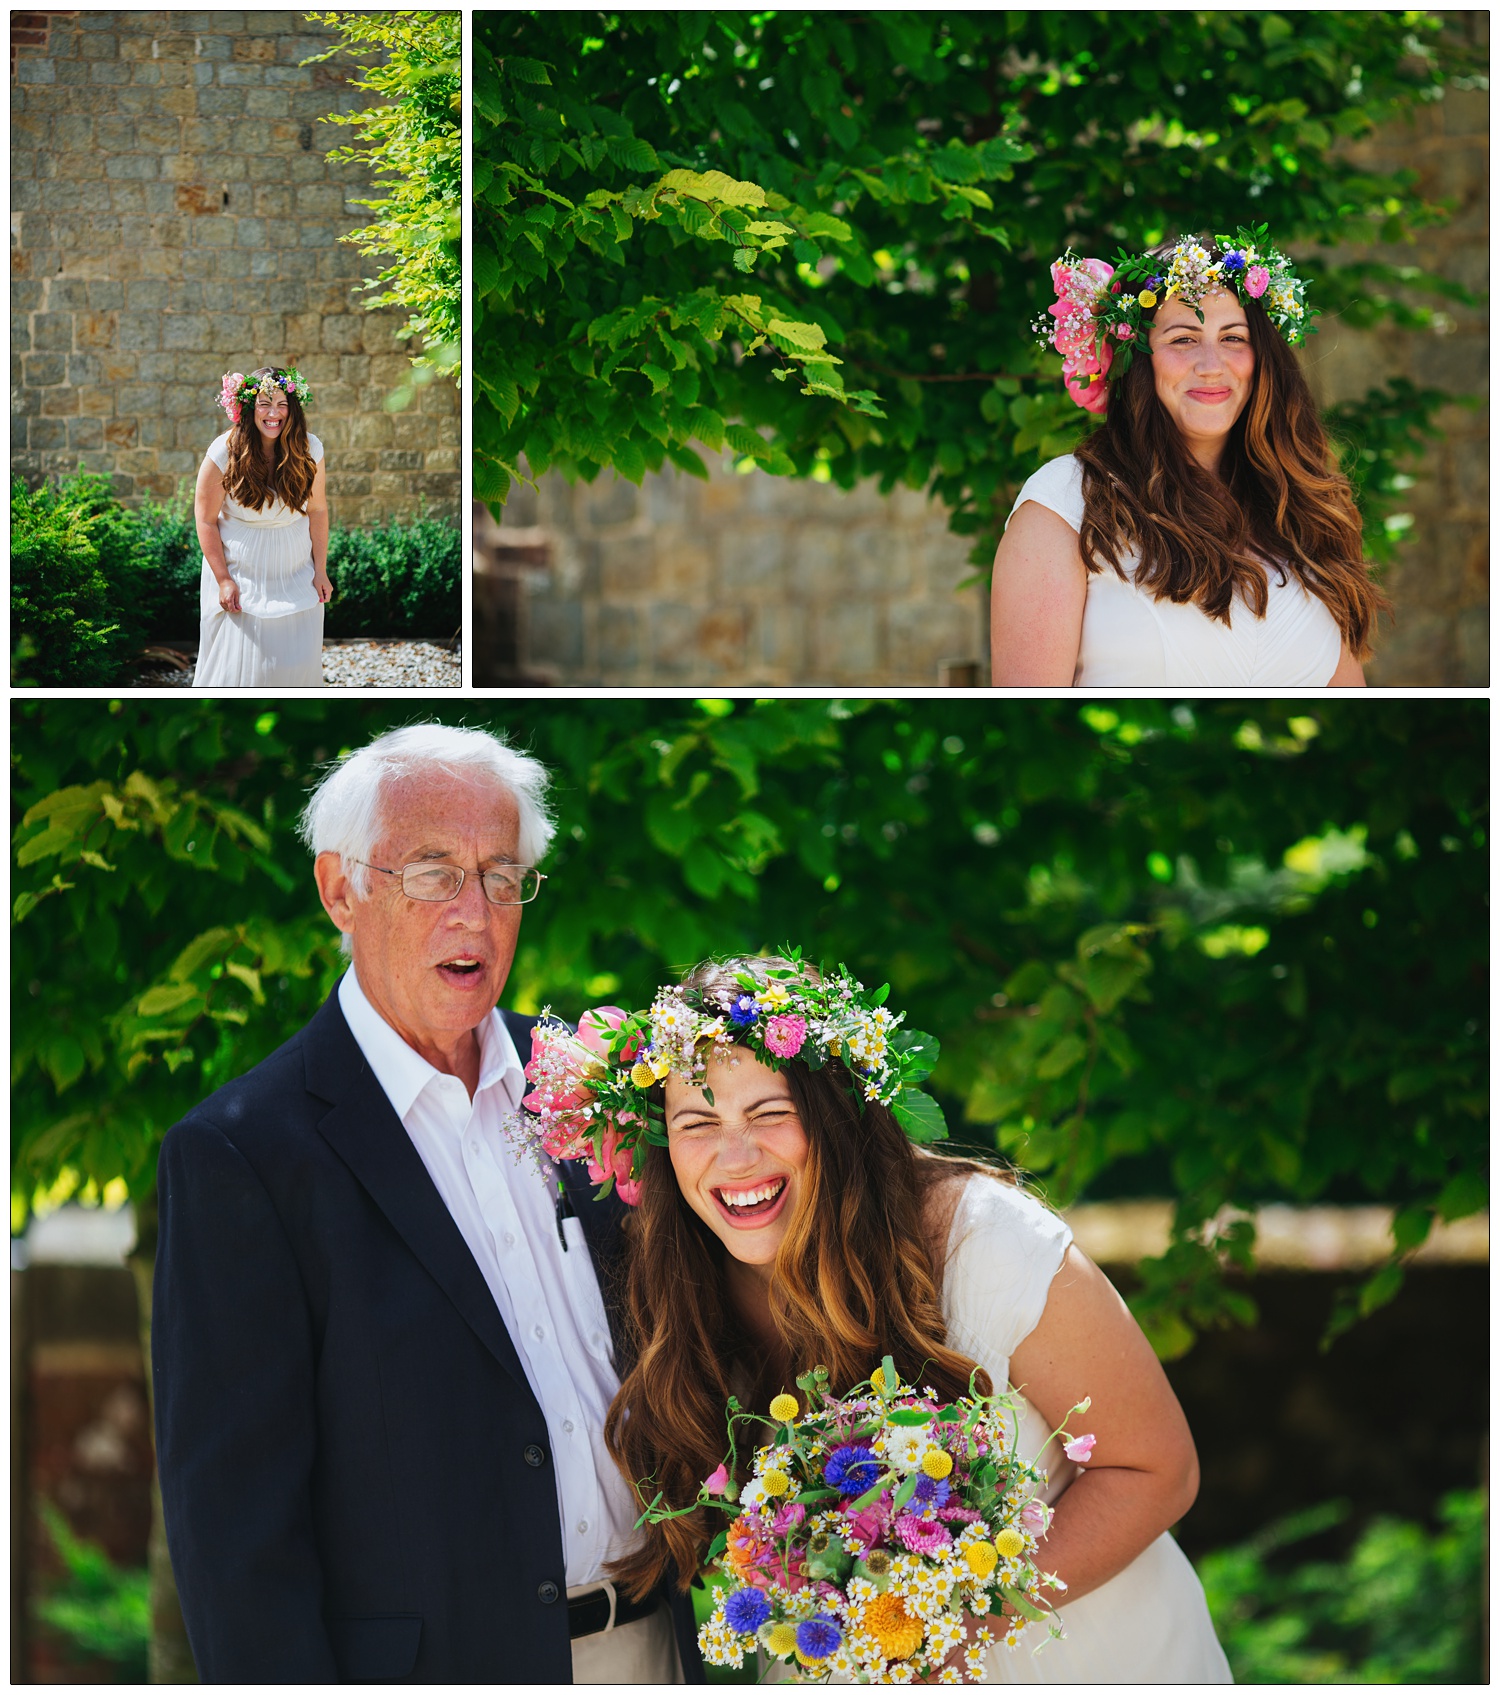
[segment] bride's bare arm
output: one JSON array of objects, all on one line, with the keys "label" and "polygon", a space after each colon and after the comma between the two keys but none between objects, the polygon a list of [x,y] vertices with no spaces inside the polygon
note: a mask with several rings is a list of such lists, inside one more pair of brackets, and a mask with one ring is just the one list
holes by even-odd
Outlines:
[{"label": "bride's bare arm", "polygon": [[997,687],[1072,686],[1080,644],[1087,582],[1076,533],[1059,514],[1029,499],[1014,514],[996,552],[991,589],[992,684]]},{"label": "bride's bare arm", "polygon": [[1149,1343],[1111,1283],[1077,1248],[1071,1247],[1051,1287],[1042,1320],[1011,1357],[1011,1378],[1054,1429],[1076,1403],[1090,1396],[1090,1410],[1071,1419],[1070,1435],[1094,1433],[1098,1442],[1082,1473],[1056,1503],[1054,1520],[1036,1558],[1039,1569],[1060,1576],[1069,1585],[1065,1595],[1044,1587],[1042,1596],[1050,1605],[1064,1606],[1114,1577],[1190,1508],[1198,1489],[1198,1458],[1183,1412]]},{"label": "bride's bare arm", "polygon": [[223,474],[211,458],[205,457],[197,477],[194,505],[195,525],[203,555],[218,585],[220,603],[226,612],[237,613],[241,610],[238,589],[226,563],[218,523],[224,495]]},{"label": "bride's bare arm", "polygon": [[1361,663],[1352,656],[1346,644],[1341,644],[1340,657],[1337,667],[1327,686],[1332,687],[1367,687]]}]

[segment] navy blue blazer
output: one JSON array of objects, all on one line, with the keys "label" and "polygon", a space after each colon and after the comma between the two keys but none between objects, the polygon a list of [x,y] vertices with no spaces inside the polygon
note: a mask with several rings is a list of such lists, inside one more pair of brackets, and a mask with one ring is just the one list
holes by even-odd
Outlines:
[{"label": "navy blue blazer", "polygon": [[[159,1229],[152,1331],[158,1462],[168,1546],[196,1665],[203,1681],[571,1682],[563,1544],[546,1422],[479,1268],[346,1024],[335,993],[299,1035],[195,1109],[166,1135],[158,1166]],[[599,1275],[621,1359],[616,1299],[621,1205],[595,1202],[584,1168],[570,1166],[563,1177]],[[688,1679],[703,1680],[687,1597],[671,1595],[674,1622]],[[523,1062],[529,1057],[531,1020],[504,1013]]]}]

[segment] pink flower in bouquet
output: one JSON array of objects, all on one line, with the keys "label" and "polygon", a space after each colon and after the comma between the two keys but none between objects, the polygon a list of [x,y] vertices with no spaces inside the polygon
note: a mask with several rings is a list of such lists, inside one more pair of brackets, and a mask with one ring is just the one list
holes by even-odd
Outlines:
[{"label": "pink flower in bouquet", "polygon": [[1078,1463],[1086,1463],[1090,1458],[1096,1439],[1093,1434],[1087,1434],[1072,1439],[1064,1445],[1064,1452],[1069,1459]]},{"label": "pink flower in bouquet", "polygon": [[940,1524],[911,1514],[904,1513],[894,1520],[893,1533],[905,1548],[914,1553],[931,1555],[950,1545],[952,1540],[951,1533]]},{"label": "pink flower in bouquet", "polygon": [[[604,1131],[602,1164],[595,1159],[591,1149],[587,1150],[588,1170],[591,1180],[597,1184],[604,1182],[612,1172],[615,1178],[615,1188],[622,1201],[631,1206],[638,1205],[641,1184],[639,1179],[632,1179],[631,1174],[634,1156],[633,1149],[620,1146],[620,1134],[612,1123]],[[621,1119],[631,1116],[622,1114]]]},{"label": "pink flower in bouquet", "polygon": [[[585,1012],[579,1022],[578,1040],[602,1058],[607,1056],[614,1034],[629,1015],[623,1009],[612,1006],[602,1006]],[[642,1039],[639,1031],[626,1045],[619,1058],[626,1064],[633,1062],[641,1046]]]},{"label": "pink flower in bouquet", "polygon": [[790,1502],[781,1507],[774,1516],[771,1527],[773,1536],[783,1538],[804,1523],[806,1516],[806,1506],[800,1503]]},{"label": "pink flower in bouquet", "polygon": [[1021,1525],[1032,1537],[1039,1538],[1045,1534],[1052,1516],[1050,1508],[1039,1499],[1033,1499],[1023,1507],[1020,1516]]},{"label": "pink flower in bouquet", "polygon": [[704,1480],[703,1487],[706,1492],[711,1495],[723,1495],[728,1487],[728,1475],[726,1465],[721,1463],[709,1477]]},{"label": "pink flower in bouquet", "polygon": [[875,1504],[848,1515],[850,1533],[866,1551],[881,1544],[888,1532],[891,1518],[890,1494],[884,1492]]},{"label": "pink flower in bouquet", "polygon": [[802,1017],[791,1015],[779,1015],[769,1019],[764,1028],[764,1045],[776,1056],[788,1059],[795,1058],[802,1048],[806,1031],[806,1022]]},{"label": "pink flower in bouquet", "polygon": [[1266,267],[1258,265],[1249,268],[1245,274],[1245,289],[1254,298],[1260,298],[1265,292],[1270,282],[1270,273]]}]

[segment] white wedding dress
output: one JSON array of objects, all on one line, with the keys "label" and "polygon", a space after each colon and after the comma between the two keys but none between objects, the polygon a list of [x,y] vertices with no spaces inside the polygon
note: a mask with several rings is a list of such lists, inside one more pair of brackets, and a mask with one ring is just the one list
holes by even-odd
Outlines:
[{"label": "white wedding dress", "polygon": [[[1049,1639],[1044,1625],[1029,1625],[1013,1649],[998,1641],[989,1650],[986,1681],[1001,1683],[1231,1683],[1229,1665],[1217,1640],[1197,1574],[1169,1533],[1164,1533],[1123,1570],[1092,1592],[1057,1609],[1063,1639]],[[1073,1238],[1066,1222],[1017,1187],[978,1175],[969,1179],[955,1212],[941,1294],[949,1345],[987,1368],[996,1387],[1009,1384],[1010,1357],[1040,1321],[1053,1279]],[[1065,1458],[1055,1440],[1040,1461],[1049,1478],[1042,1495],[1051,1505],[1084,1470]],[[1028,1461],[1040,1451],[1051,1429],[1023,1396],[1018,1451]],[[1085,1418],[1072,1433],[1087,1432]]]},{"label": "white wedding dress", "polygon": [[[1236,596],[1229,625],[1211,618],[1195,605],[1156,599],[1133,584],[1139,553],[1121,554],[1124,580],[1109,566],[1088,574],[1081,643],[1074,676],[1074,687],[1327,687],[1337,668],[1342,650],[1341,632],[1326,604],[1311,595],[1291,572],[1268,569],[1268,605],[1263,619]],[[1031,500],[1060,515],[1077,532],[1084,516],[1083,465],[1071,454],[1049,461],[1023,484],[1010,515]]]},{"label": "white wedding dress", "polygon": [[[320,687],[324,683],[321,660],[324,608],[313,586],[314,571],[308,514],[294,511],[278,498],[259,511],[243,506],[225,493],[218,523],[226,564],[239,590],[241,612],[227,614],[219,603],[218,584],[205,558],[200,579],[200,640],[193,686],[213,688],[266,687]],[[222,472],[228,467],[228,432],[212,441],[206,454]],[[314,461],[321,462],[325,453],[320,439],[309,433],[308,444]]]}]

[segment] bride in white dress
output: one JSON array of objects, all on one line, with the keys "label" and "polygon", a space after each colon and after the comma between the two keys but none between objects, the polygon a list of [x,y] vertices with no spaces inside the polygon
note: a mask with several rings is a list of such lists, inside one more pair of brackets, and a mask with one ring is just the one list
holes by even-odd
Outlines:
[{"label": "bride in white dress", "polygon": [[[1042,1589],[1065,1634],[1053,1641],[1037,1625],[989,1648],[985,1681],[1013,1683],[1232,1682],[1197,1575],[1169,1532],[1197,1495],[1198,1459],[1184,1416],[1152,1349],[1109,1280],[1074,1246],[1066,1222],[994,1170],[917,1150],[878,1100],[860,1110],[834,1062],[814,1070],[798,1058],[773,1069],[739,1044],[731,1062],[710,1057],[701,1087],[671,1074],[663,1087],[667,1147],[647,1153],[626,1229],[629,1321],[640,1355],[625,1375],[606,1424],[606,1439],[626,1480],[650,1478],[672,1505],[685,1505],[722,1455],[725,1391],[758,1408],[818,1360],[830,1365],[830,1389],[855,1381],[887,1350],[904,1380],[964,1393],[975,1365],[1023,1395],[1018,1449],[1029,1460],[1086,1396],[1096,1446],[1086,1467],[1069,1461],[1054,1441],[1043,1457],[1051,1517],[1036,1564],[1068,1587]],[[695,1571],[716,1525],[687,1516],[654,1524],[610,1569],[621,1590],[634,1594]],[[744,994],[737,972],[764,976],[765,961],[743,959],[697,967],[683,982],[715,1000]],[[721,1192],[747,1198],[730,1213]]]},{"label": "bride in white dress", "polygon": [[1037,327],[1064,357],[1064,384],[1073,401],[1105,420],[1074,452],[1044,464],[1020,489],[996,555],[991,592],[992,676],[995,686],[1143,687],[1362,686],[1377,614],[1388,605],[1363,561],[1361,525],[1347,480],[1336,470],[1308,386],[1290,349],[1310,328],[1304,285],[1261,228],[1202,242],[1189,237],[1114,266],[1068,254],[1051,267],[1057,298]]},{"label": "bride in white dress", "polygon": [[226,373],[219,402],[230,418],[231,429],[211,442],[197,478],[194,515],[204,559],[200,583],[200,637],[194,687],[322,686],[323,607],[333,593],[326,569],[329,525],[322,442],[307,431],[303,407],[311,392],[295,369],[263,367],[249,374]]}]

